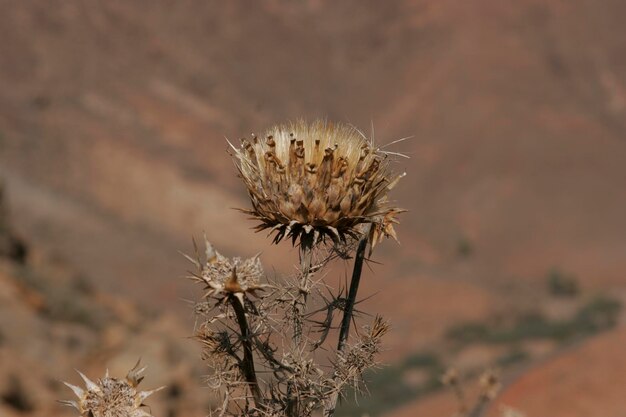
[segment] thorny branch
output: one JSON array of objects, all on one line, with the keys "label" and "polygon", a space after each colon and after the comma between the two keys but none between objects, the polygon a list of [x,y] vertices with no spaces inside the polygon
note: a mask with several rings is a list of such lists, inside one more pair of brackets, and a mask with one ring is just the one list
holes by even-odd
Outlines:
[{"label": "thorny branch", "polygon": [[[345,307],[342,321],[340,331],[337,349],[338,354],[341,355],[345,348],[349,333],[351,323],[353,316],[353,309],[355,304],[361,276],[364,259],[368,241],[368,237],[363,237],[360,241],[357,249],[350,286],[348,296],[345,303]],[[335,391],[331,395],[329,403],[324,412],[325,416],[329,417],[333,416],[336,408],[340,393],[339,391]],[[336,379],[339,377],[337,374]]]},{"label": "thorny branch", "polygon": [[[230,259],[221,256],[207,241],[206,260],[193,260],[200,270],[191,278],[205,286],[205,297],[196,307],[201,324],[195,337],[202,342],[203,356],[212,368],[211,386],[220,390],[229,401],[223,402],[217,412],[225,416],[272,416],[309,417],[316,410],[329,408],[330,400],[338,397],[345,386],[352,386],[359,389],[363,371],[375,365],[381,339],[388,327],[379,317],[350,345],[344,332],[343,349],[332,354],[332,347],[316,350],[327,343],[326,336],[338,324],[333,321],[335,309],[346,313],[348,301],[342,290],[328,298],[323,295],[324,282],[313,277],[326,263],[314,262],[316,252],[313,248],[302,252],[300,268],[297,275],[280,283],[269,283],[263,274],[257,257],[244,260],[238,258]],[[310,338],[309,334],[321,332],[322,338]],[[349,315],[353,316],[355,302],[353,298]]]}]

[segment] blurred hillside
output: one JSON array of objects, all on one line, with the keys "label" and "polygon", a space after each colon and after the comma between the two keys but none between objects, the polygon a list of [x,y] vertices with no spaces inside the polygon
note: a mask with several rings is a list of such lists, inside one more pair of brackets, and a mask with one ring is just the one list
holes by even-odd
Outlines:
[{"label": "blurred hillside", "polygon": [[122,377],[140,357],[149,367],[145,384],[149,388],[167,385],[165,392],[150,402],[153,411],[159,415],[204,415],[212,400],[198,382],[203,374],[198,351],[187,337],[189,333],[179,318],[165,311],[158,314],[150,314],[127,297],[102,292],[56,252],[32,249],[27,240],[17,234],[12,226],[0,186],[0,416],[8,417],[44,416],[48,417],[72,415],[71,411],[57,403],[58,399],[70,399],[73,394],[61,381],[78,384],[80,379],[73,369],[80,369],[93,379],[103,376],[106,367],[115,376]]},{"label": "blurred hillside", "polygon": [[[383,266],[372,265],[362,295],[378,294],[363,307],[387,316],[395,328],[389,338],[389,360],[436,351],[440,361],[474,368],[519,348],[532,358],[560,352],[559,341],[531,338],[532,346],[469,346],[464,355],[445,345],[460,322],[497,328],[499,317],[512,329],[532,312],[550,329],[554,320],[572,321],[602,293],[621,301],[625,295],[626,243],[626,54],[625,3],[617,0],[525,1],[407,1],[283,2],[153,1],[84,3],[67,1],[19,2],[0,0],[0,172],[10,191],[14,226],[36,250],[51,250],[69,260],[98,291],[126,294],[149,311],[175,311],[183,323],[191,321],[183,298],[195,297],[183,279],[187,266],[177,251],[191,251],[190,237],[204,232],[224,253],[247,255],[263,250],[263,263],[289,272],[298,252],[285,246],[271,247],[263,235],[251,235],[250,223],[231,208],[248,205],[226,150],[225,136],[233,140],[287,119],[323,117],[355,124],[384,144],[409,135],[414,137],[391,148],[412,158],[398,160],[398,169],[408,173],[392,196],[409,210],[398,229],[401,247],[387,241],[374,256]],[[574,301],[564,301],[545,292],[554,276],[574,277],[580,293]],[[594,333],[575,331],[571,341]]]}]

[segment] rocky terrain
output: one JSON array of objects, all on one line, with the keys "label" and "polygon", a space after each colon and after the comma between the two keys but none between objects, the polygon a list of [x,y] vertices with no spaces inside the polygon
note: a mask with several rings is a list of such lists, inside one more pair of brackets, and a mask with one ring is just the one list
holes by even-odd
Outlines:
[{"label": "rocky terrain", "polygon": [[[195,296],[192,287],[181,278],[188,267],[178,252],[191,250],[191,236],[205,233],[225,254],[246,256],[263,250],[263,263],[290,272],[298,253],[285,245],[271,247],[263,235],[251,235],[251,223],[231,208],[248,205],[235,175],[224,137],[233,140],[287,119],[324,117],[355,124],[384,144],[412,135],[389,148],[411,157],[398,159],[397,169],[408,173],[392,196],[409,210],[398,229],[401,246],[387,241],[376,254],[363,286],[364,309],[383,313],[393,324],[385,359],[392,365],[377,376],[405,389],[399,397],[373,397],[383,414],[415,409],[428,416],[427,404],[447,401],[436,382],[440,369],[452,365],[471,373],[493,363],[505,363],[507,385],[501,400],[534,415],[585,415],[588,406],[601,401],[605,416],[619,415],[620,401],[607,382],[586,373],[583,363],[605,345],[603,360],[620,364],[618,342],[623,320],[619,306],[626,294],[626,192],[626,33],[622,22],[626,7],[620,0],[477,2],[433,1],[329,1],[197,2],[19,2],[0,0],[0,171],[10,193],[11,230],[25,239],[0,238],[2,289],[0,391],[15,404],[13,392],[32,392],[26,412],[51,411],[67,393],[45,379],[72,379],[71,368],[81,368],[96,375],[116,363],[120,374],[141,355],[156,376],[145,381],[158,387],[180,360],[148,355],[155,339],[191,358],[176,375],[185,381],[199,371],[187,337],[193,325],[185,300]],[[53,361],[35,346],[56,346],[48,337],[84,339],[76,349],[59,342]],[[51,298],[79,300],[65,312]],[[107,330],[79,320],[93,320],[119,330]],[[575,396],[566,409],[558,407],[566,396]],[[577,384],[593,385],[593,389],[576,391]],[[556,382],[564,372],[569,383]]]},{"label": "rocky terrain", "polygon": [[180,321],[178,317],[165,311],[155,314],[138,307],[131,299],[100,291],[56,252],[31,248],[28,241],[17,235],[9,222],[5,202],[0,198],[0,415],[4,417],[43,416],[68,416],[74,413],[56,401],[72,398],[73,394],[61,381],[67,381],[77,385],[82,382],[73,369],[79,369],[94,379],[104,376],[105,368],[109,368],[112,375],[123,377],[139,358],[149,366],[144,384],[150,388],[166,385],[164,393],[150,401],[151,409],[159,415],[203,415],[213,398],[199,385],[204,371],[199,359],[199,349],[187,338],[190,327]]}]

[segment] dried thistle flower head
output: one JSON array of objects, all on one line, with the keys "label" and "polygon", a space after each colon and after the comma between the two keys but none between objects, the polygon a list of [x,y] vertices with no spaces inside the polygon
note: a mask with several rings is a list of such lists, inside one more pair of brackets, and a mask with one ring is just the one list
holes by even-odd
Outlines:
[{"label": "dried thistle flower head", "polygon": [[152,394],[164,388],[162,387],[148,391],[138,391],[137,387],[144,377],[140,375],[146,367],[140,367],[139,360],[134,368],[130,370],[125,379],[111,378],[107,372],[104,377],[93,382],[82,373],[77,371],[86,384],[86,389],[64,382],[77,396],[79,400],[62,400],[61,403],[76,408],[82,416],[105,417],[153,417],[144,408],[143,401]]},{"label": "dried thistle flower head", "polygon": [[233,294],[239,296],[245,293],[251,293],[256,296],[256,290],[262,290],[265,286],[259,283],[263,275],[263,269],[258,255],[244,260],[238,257],[230,259],[225,257],[215,250],[211,243],[205,239],[206,251],[205,250],[206,262],[203,266],[199,261],[194,261],[201,269],[200,276],[194,278],[206,285],[207,291],[204,296],[205,297]]},{"label": "dried thistle flower head", "polygon": [[501,384],[500,371],[497,369],[488,369],[482,373],[479,379],[479,382],[481,390],[481,396],[488,400],[494,400],[501,388]]},{"label": "dried thistle flower head", "polygon": [[387,154],[379,150],[354,127],[318,121],[309,124],[301,121],[284,125],[278,125],[267,131],[263,138],[242,139],[241,148],[234,148],[234,157],[242,179],[247,187],[253,209],[243,211],[260,221],[257,230],[271,229],[270,233],[276,232],[273,242],[278,242],[285,237],[302,242],[306,239],[313,244],[329,236],[334,242],[345,240],[346,235],[355,237],[360,234],[358,225],[371,224],[370,241],[373,247],[385,236],[397,238],[392,224],[397,223],[396,214],[405,211],[389,205],[386,194],[404,174],[395,175],[390,172]]}]

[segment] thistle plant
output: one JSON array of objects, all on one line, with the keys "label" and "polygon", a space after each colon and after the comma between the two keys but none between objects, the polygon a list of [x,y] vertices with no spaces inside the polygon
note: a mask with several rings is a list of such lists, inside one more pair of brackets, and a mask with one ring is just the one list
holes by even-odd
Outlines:
[{"label": "thistle plant", "polygon": [[[470,405],[464,389],[460,375],[454,368],[450,368],[441,376],[441,383],[452,390],[456,398],[458,406],[458,412],[452,417],[478,417],[482,416],[484,411],[489,403],[495,399],[502,386],[499,369],[488,369],[482,372],[478,379],[478,385],[479,389],[478,394]],[[508,408],[500,413],[504,416],[510,415],[517,411],[511,408]]]},{"label": "thistle plant", "polygon": [[[359,392],[363,387],[363,372],[377,365],[377,356],[389,325],[377,314],[350,337],[350,326],[360,314],[356,309],[359,283],[368,245],[371,251],[384,237],[396,238],[397,215],[403,211],[389,202],[388,193],[403,175],[393,174],[390,168],[391,154],[381,150],[354,127],[318,121],[310,124],[300,122],[273,127],[261,138],[242,139],[240,147],[232,146],[232,155],[253,207],[241,210],[257,221],[256,231],[269,230],[275,244],[286,238],[299,247],[299,269],[294,275],[279,278],[265,274],[259,254],[244,258],[223,256],[205,237],[202,252],[194,242],[195,256],[186,256],[196,267],[189,277],[202,286],[204,292],[194,307],[197,319],[194,337],[202,348],[201,356],[211,369],[206,382],[222,396],[216,411],[220,416],[307,417],[318,411],[332,417],[339,400],[349,386]],[[141,379],[136,366],[123,381],[107,376],[94,384],[82,375],[88,390],[67,384],[78,395],[79,401],[65,401],[84,415],[99,417],[151,417],[142,407],[144,399],[154,391],[138,392],[136,388]],[[349,288],[334,288],[324,281],[323,269],[336,258],[355,259]]]},{"label": "thistle plant", "polygon": [[[402,176],[390,172],[390,155],[380,150],[354,127],[318,121],[310,124],[300,122],[272,127],[260,138],[254,135],[249,139],[242,139],[239,147],[231,145],[233,157],[253,207],[241,210],[257,221],[256,231],[269,230],[275,244],[286,238],[299,247],[300,267],[295,275],[281,279],[265,275],[258,255],[245,260],[238,258],[229,259],[220,254],[205,237],[204,254],[189,258],[197,267],[191,278],[205,287],[204,297],[195,306],[199,318],[196,336],[203,346],[203,356],[213,370],[207,379],[210,386],[219,390],[223,396],[218,412],[220,416],[310,416],[315,410],[322,410],[326,416],[333,416],[339,398],[347,387],[363,388],[363,371],[377,365],[376,356],[381,348],[381,340],[390,327],[379,315],[349,339],[350,326],[355,318],[358,287],[368,245],[371,249],[385,237],[397,238],[393,226],[402,210],[392,205],[387,195]],[[349,290],[331,288],[322,278],[323,269],[337,257],[355,260]],[[329,337],[334,329],[339,329],[338,340],[333,343]]]}]

